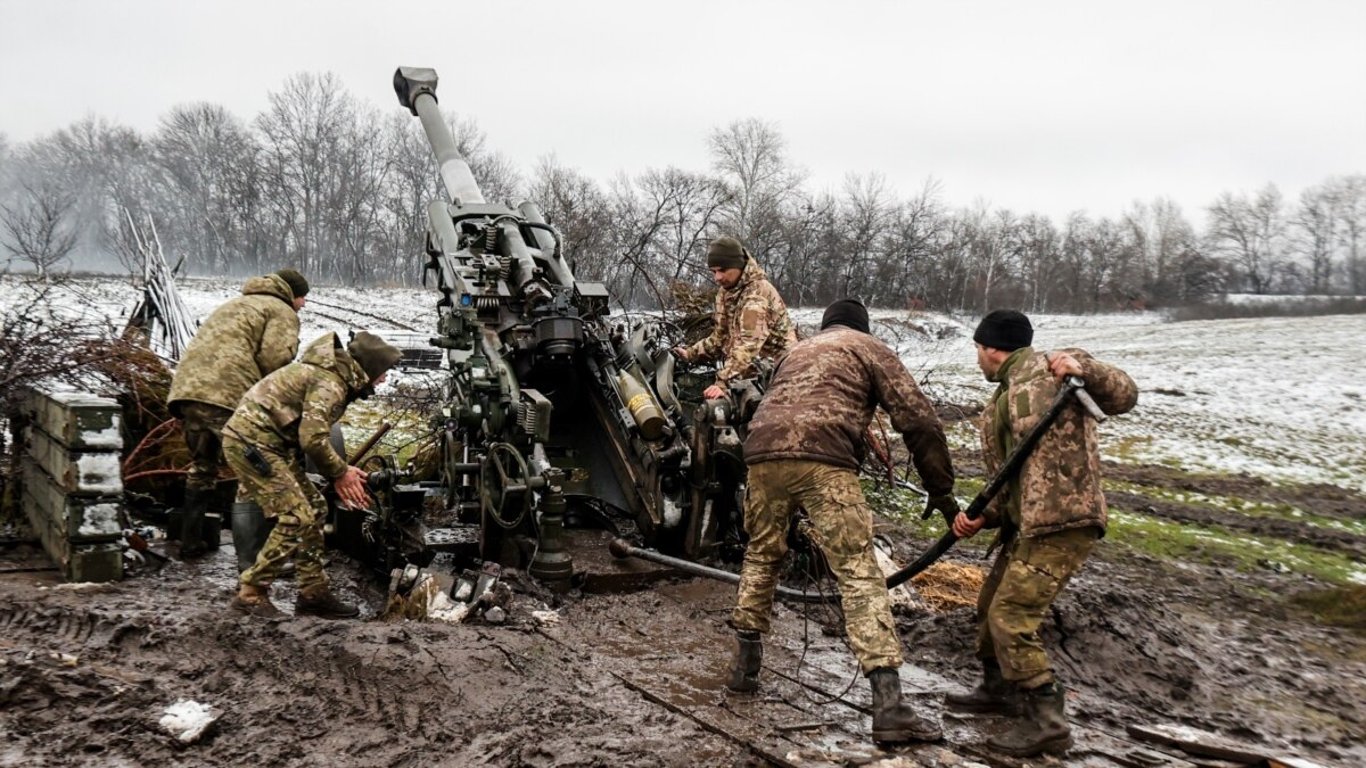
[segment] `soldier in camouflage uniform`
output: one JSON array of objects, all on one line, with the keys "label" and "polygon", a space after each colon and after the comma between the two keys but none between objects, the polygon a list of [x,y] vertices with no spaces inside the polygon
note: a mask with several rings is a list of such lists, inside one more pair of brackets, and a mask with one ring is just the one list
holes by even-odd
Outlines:
[{"label": "soldier in camouflage uniform", "polygon": [[283,269],[275,273],[249,279],[240,290],[242,294],[217,308],[201,325],[179,363],[167,399],[171,414],[181,419],[184,436],[192,461],[186,482],[184,503],[181,510],[180,551],[182,558],[191,558],[206,551],[202,530],[207,504],[216,486],[221,460],[221,430],[232,414],[243,394],[260,379],[290,362],[298,350],[300,324],[297,312],[304,306],[309,287],[302,275],[293,269]]},{"label": "soldier in camouflage uniform", "polygon": [[736,238],[725,236],[712,241],[708,246],[707,263],[718,286],[713,331],[708,337],[687,347],[676,347],[673,352],[685,362],[693,363],[725,358],[714,382],[703,393],[709,399],[724,398],[726,386],[732,379],[754,376],[756,358],[776,360],[796,342],[795,329],[789,317],[786,305],[759,265]]},{"label": "soldier in camouflage uniform", "polygon": [[294,560],[299,591],[295,615],[315,615],[327,618],[347,618],[357,615],[359,609],[334,597],[322,566],[323,528],[327,510],[324,498],[305,476],[304,457],[311,458],[321,474],[332,482],[340,502],[359,509],[370,506],[363,471],[346,463],[329,442],[330,431],[351,401],[368,396],[400,357],[400,351],[373,334],[361,332],[344,348],[335,333],[328,333],[311,343],[298,361],[270,375],[249,390],[224,430],[224,453],[240,480],[244,493],[259,504],[276,523],[252,567],[241,573],[239,591],[230,604],[235,611],[267,617],[280,614],[269,598],[269,588],[287,561]]},{"label": "soldier in camouflage uniform", "polygon": [[864,435],[876,408],[881,405],[903,437],[919,475],[932,495],[931,507],[950,517],[958,511],[952,493],[954,476],[943,430],[933,408],[894,352],[869,334],[868,311],[857,301],[841,300],[826,309],[819,333],[794,345],[779,364],[766,395],[750,423],[744,449],[749,478],[744,513],[748,542],[731,626],[738,632],[738,648],[727,686],[735,691],[756,691],[762,655],[761,635],[770,629],[770,614],[790,522],[798,507],[807,510],[813,537],[837,578],[850,645],[871,683],[874,699],[873,738],[880,743],[939,739],[939,725],[918,715],[900,700],[899,668],[903,660],[892,617],[887,587],[872,550],[872,516],[859,484],[858,471],[864,455]]},{"label": "soldier in camouflage uniform", "polygon": [[[949,706],[971,712],[1017,714],[1023,707],[1023,718],[988,742],[994,749],[1020,757],[1066,752],[1072,742],[1064,706],[1064,691],[1055,678],[1037,632],[1053,601],[1085,561],[1106,528],[1106,505],[1101,489],[1096,423],[1078,403],[1065,408],[1025,461],[1019,473],[976,521],[959,514],[952,523],[955,534],[966,539],[984,526],[1001,527],[1001,550],[979,596],[977,656],[983,664],[984,680],[971,693],[946,696]],[[994,475],[1009,453],[1051,405],[1063,377],[1073,374],[1086,380],[1086,390],[1106,414],[1121,414],[1135,407],[1137,388],[1128,375],[1076,348],[1041,353],[1030,346],[1034,333],[1027,317],[1017,311],[997,310],[984,317],[975,333],[979,366],[988,380],[999,384],[983,412],[981,424],[982,450],[987,472]]]}]

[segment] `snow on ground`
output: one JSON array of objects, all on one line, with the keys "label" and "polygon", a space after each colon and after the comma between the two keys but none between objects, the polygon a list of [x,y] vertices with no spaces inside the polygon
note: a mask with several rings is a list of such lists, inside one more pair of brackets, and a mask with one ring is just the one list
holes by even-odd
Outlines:
[{"label": "snow on ground", "polygon": [[[1132,413],[1113,419],[1102,429],[1105,456],[1122,462],[1163,464],[1190,472],[1245,473],[1273,481],[1322,482],[1366,492],[1366,385],[1355,375],[1356,356],[1366,335],[1366,315],[1240,319],[1170,323],[1154,312],[1120,315],[1035,317],[1035,346],[1046,349],[1076,346],[1126,370],[1140,387],[1140,402]],[[945,340],[910,339],[896,346],[909,367],[929,372],[931,394],[957,402],[985,399],[991,390],[977,368],[968,325],[960,336]]]},{"label": "snow on ground", "polygon": [[[1366,493],[1366,386],[1355,374],[1356,353],[1366,338],[1366,315],[1218,320],[1171,323],[1155,312],[1090,316],[1034,316],[1037,347],[1078,346],[1125,369],[1140,386],[1140,403],[1133,413],[1112,420],[1102,429],[1104,454],[1121,462],[1163,464],[1192,472],[1243,472],[1275,482],[1324,482]],[[872,313],[875,334],[893,345],[933,398],[961,404],[982,402],[992,389],[977,370],[971,332],[976,319],[877,309]],[[324,332],[366,328],[381,332],[407,326],[424,334],[434,327],[436,292],[423,289],[355,288],[315,285],[301,319],[304,345]],[[64,311],[107,317],[120,326],[140,294],[126,279],[81,280],[58,301]],[[238,292],[241,280],[182,279],[181,292],[189,311],[200,319]],[[0,280],[0,308],[20,306],[25,291],[13,277]],[[819,323],[821,309],[801,308],[792,313],[805,334]]]}]

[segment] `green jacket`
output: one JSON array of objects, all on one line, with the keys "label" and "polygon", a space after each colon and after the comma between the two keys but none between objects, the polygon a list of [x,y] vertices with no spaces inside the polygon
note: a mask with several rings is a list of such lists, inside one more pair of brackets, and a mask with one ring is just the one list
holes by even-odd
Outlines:
[{"label": "green jacket", "polygon": [[752,376],[755,372],[754,362],[758,358],[779,359],[796,341],[795,328],[789,317],[786,305],[757,262],[750,258],[735,288],[717,290],[713,332],[708,337],[695,343],[686,349],[689,362],[703,362],[723,357],[725,361],[717,373],[717,381],[722,384],[732,379]]},{"label": "green jacket", "polygon": [[[1108,515],[1101,485],[1097,425],[1077,402],[1065,407],[1026,460],[1019,473],[985,510],[989,527],[999,526],[1008,518],[1015,522],[1022,536],[1031,537],[1073,528],[1094,527],[1105,530]],[[1050,372],[1045,354],[1028,346],[1011,354],[994,379],[1000,386],[983,410],[980,427],[984,462],[989,477],[996,473],[1011,449],[1032,429],[1055,398],[1059,385]],[[1133,380],[1122,370],[1097,360],[1083,350],[1073,348],[1057,350],[1071,355],[1081,364],[1086,388],[1102,411],[1110,415],[1125,413],[1135,406],[1139,394]]]},{"label": "green jacket", "polygon": [[298,351],[300,322],[292,303],[293,295],[287,283],[276,274],[250,278],[242,288],[242,296],[234,298],[217,308],[202,324],[184,354],[176,371],[168,397],[168,405],[173,415],[181,416],[181,402],[194,401],[234,410],[245,392],[265,376],[290,362]]},{"label": "green jacket", "polygon": [[299,360],[267,376],[248,391],[225,427],[225,432],[257,447],[284,456],[293,456],[301,449],[327,478],[334,480],[345,474],[347,463],[332,447],[329,440],[331,428],[341,417],[349,403],[369,393],[370,379],[362,368],[348,353],[335,333],[328,332],[309,344]]}]

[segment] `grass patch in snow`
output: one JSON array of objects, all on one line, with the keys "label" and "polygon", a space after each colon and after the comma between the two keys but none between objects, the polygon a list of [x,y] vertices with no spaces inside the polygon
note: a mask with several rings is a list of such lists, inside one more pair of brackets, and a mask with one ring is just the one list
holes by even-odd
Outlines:
[{"label": "grass patch in snow", "polygon": [[1140,514],[1110,510],[1107,539],[1158,558],[1229,565],[1246,572],[1266,570],[1269,563],[1282,565],[1292,572],[1306,574],[1335,585],[1366,584],[1366,565],[1356,562],[1350,555],[1324,551],[1311,546],[1232,531],[1219,527],[1177,523]]},{"label": "grass patch in snow", "polygon": [[1366,535],[1366,520],[1347,520],[1317,515],[1289,503],[1250,500],[1234,496],[1211,495],[1165,486],[1152,486],[1120,481],[1105,480],[1104,489],[1135,494],[1152,499],[1174,502],[1188,506],[1233,513],[1255,518],[1278,519],[1299,522],[1321,528],[1342,531],[1359,535]]}]

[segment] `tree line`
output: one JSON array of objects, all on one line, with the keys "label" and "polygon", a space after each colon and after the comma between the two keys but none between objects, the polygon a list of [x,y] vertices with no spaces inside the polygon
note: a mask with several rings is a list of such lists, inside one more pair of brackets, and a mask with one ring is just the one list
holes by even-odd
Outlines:
[{"label": "tree line", "polygon": [[[651,307],[667,301],[673,281],[695,282],[705,276],[704,243],[718,234],[736,234],[746,243],[791,305],[817,305],[849,295],[872,305],[972,312],[1005,305],[1040,312],[1085,312],[1194,303],[1220,291],[1296,294],[1366,294],[1366,174],[1332,176],[1287,202],[1273,184],[1249,194],[1226,192],[1206,206],[1201,230],[1169,198],[1135,203],[1117,219],[1075,213],[1059,223],[1039,214],[986,206],[950,207],[933,178],[905,197],[878,174],[850,174],[839,191],[812,191],[775,125],[751,118],[714,129],[707,138],[712,167],[698,171],[668,166],[595,180],[547,155],[525,172],[496,150],[473,120],[447,119],[488,201],[535,200],[562,236],[579,278],[603,280],[624,304]],[[133,229],[152,223],[169,257],[191,274],[248,275],[293,265],[318,282],[412,284],[421,279],[427,202],[442,197],[436,165],[418,121],[397,107],[385,113],[353,97],[335,75],[305,73],[289,78],[250,122],[208,102],[175,106],[149,135],[93,116],[33,141],[14,145],[0,136],[0,245],[13,263],[42,272],[109,253],[133,270],[138,251]]]}]

